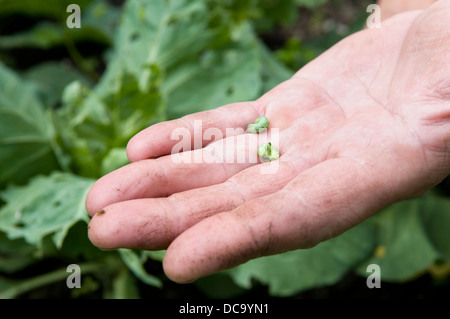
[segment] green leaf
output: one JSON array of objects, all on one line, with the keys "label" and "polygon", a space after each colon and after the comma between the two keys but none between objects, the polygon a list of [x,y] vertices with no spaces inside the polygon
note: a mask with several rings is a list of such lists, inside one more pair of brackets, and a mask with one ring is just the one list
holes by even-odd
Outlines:
[{"label": "green leaf", "polygon": [[76,69],[67,64],[60,62],[45,62],[34,66],[29,69],[23,74],[26,79],[33,82],[37,85],[44,104],[48,107],[53,107],[57,105],[57,103],[61,101],[62,94],[66,86],[74,81],[78,81],[84,85],[88,86],[91,85],[90,81],[81,73]]},{"label": "green leaf", "polygon": [[30,177],[40,173],[45,174],[59,167],[53,150],[54,138],[54,127],[48,114],[40,103],[35,86],[21,79],[15,74],[0,63],[0,103],[0,163],[0,190],[8,183],[25,183]]},{"label": "green leaf", "polygon": [[[112,45],[113,37],[120,18],[121,11],[121,7],[115,6],[108,0],[94,0],[84,10],[81,6],[81,29],[69,29],[64,25],[64,29],[67,33],[75,42],[84,41],[91,41],[100,44]],[[63,16],[68,17],[69,13]]]},{"label": "green leaf", "polygon": [[6,233],[9,239],[23,238],[30,244],[37,246],[41,245],[44,237],[50,235],[55,245],[60,248],[69,229],[73,225],[79,221],[88,221],[88,216],[84,206],[84,200],[89,189],[93,184],[93,180],[83,178],[73,175],[56,172],[49,176],[39,176],[31,180],[29,184],[21,187],[11,186],[1,193],[0,196],[6,203],[0,210],[0,229]]},{"label": "green leaf", "polygon": [[[254,100],[283,81],[288,79],[294,74],[278,62],[256,35],[249,21],[243,21],[237,24],[230,21],[229,24],[233,26],[228,32],[227,41],[222,43],[218,48],[214,41],[210,41],[204,48],[200,54],[194,55],[182,63],[167,71],[167,76],[162,86],[162,90],[168,98],[168,118],[177,118],[187,114],[211,109],[227,104],[236,102]],[[227,32],[219,28],[213,29],[207,29],[204,33],[222,34]]]},{"label": "green leaf", "polygon": [[[94,246],[87,235],[87,227],[86,220],[83,219],[74,224],[72,224],[65,236],[62,246],[57,249],[53,252],[48,252],[44,251],[47,255],[51,256],[51,253],[61,255],[65,258],[70,259],[74,261],[85,260],[95,260],[104,259],[109,255],[114,255],[117,253],[114,251],[107,251],[101,250]],[[52,238],[46,237],[47,241]],[[77,213],[74,210],[73,213]],[[49,250],[47,247],[47,251]]]},{"label": "green leaf", "polygon": [[288,296],[312,288],[334,284],[359,263],[367,258],[375,247],[375,238],[372,230],[367,224],[362,224],[333,239],[324,242],[311,249],[291,251],[283,254],[255,259],[233,269],[228,272],[237,284],[246,288],[251,288],[252,280],[256,280],[268,286],[270,294],[274,296]]},{"label": "green leaf", "polygon": [[297,5],[309,8],[309,9],[313,9],[318,7],[326,3],[329,0],[296,0],[294,1],[298,4]]},{"label": "green leaf", "polygon": [[195,59],[172,71],[165,82],[164,91],[169,97],[168,101],[169,117],[179,117],[189,113],[202,111],[234,102],[256,99],[262,92],[262,82],[260,73],[262,68],[258,43],[248,25],[240,39],[231,45],[220,50],[206,50],[199,59]]},{"label": "green leaf", "polygon": [[178,62],[186,57],[199,52],[210,35],[204,34],[207,14],[206,7],[202,1],[194,1],[182,0],[170,1],[160,0],[150,1],[136,0],[126,2],[120,27],[114,41],[114,51],[106,72],[100,84],[101,90],[107,91],[109,87],[114,90],[114,83],[120,74],[127,73],[139,79],[139,84],[141,89],[147,88],[154,77],[154,73],[166,69],[166,67]]},{"label": "green leaf", "polygon": [[262,88],[262,92],[266,92],[272,89],[276,86],[292,77],[294,74],[294,72],[288,68],[278,60],[274,56],[274,55],[264,44],[260,43],[259,46],[259,52],[262,66],[261,70]]},{"label": "green leaf", "polygon": [[126,148],[112,148],[108,153],[103,160],[102,165],[102,175],[105,175],[129,163],[126,152]]},{"label": "green leaf", "polygon": [[195,282],[195,286],[204,294],[209,298],[218,299],[227,299],[236,298],[245,293],[247,290],[240,287],[225,273],[217,273],[211,275],[207,277],[201,278]]},{"label": "green leaf", "polygon": [[[136,0],[127,2],[122,18],[121,26],[115,38],[114,51],[107,70],[98,87],[98,92],[106,92],[116,90],[118,84],[117,80],[124,72],[137,80],[141,89],[151,86],[163,93],[162,98],[165,102],[171,93],[176,93],[169,88],[174,81],[166,81],[165,75],[170,73],[170,77],[179,77],[179,68],[183,76],[196,68],[195,64],[189,63],[191,59],[197,58],[201,51],[205,49],[213,38],[213,33],[207,29],[207,20],[208,12],[204,1],[190,1],[186,0],[168,1],[159,0],[151,1]],[[168,70],[177,65],[175,69]],[[190,96],[195,96],[191,91]],[[183,100],[191,100],[184,97]]]},{"label": "green leaf", "polygon": [[26,31],[4,36],[0,36],[0,48],[4,49],[25,48],[31,48],[31,47],[43,49],[48,49],[63,42],[64,32],[63,28],[53,23],[46,22],[42,22],[37,24],[34,28]]},{"label": "green leaf", "polygon": [[428,196],[424,198],[424,208],[426,215],[424,218],[424,226],[427,234],[433,245],[443,257],[450,261],[450,234],[449,230],[450,220],[450,198],[439,196]]},{"label": "green leaf", "polygon": [[113,32],[118,22],[120,14],[120,9],[110,4],[106,0],[86,1],[77,1],[81,11],[81,28],[77,28],[71,29],[67,27],[66,20],[72,12],[66,12],[66,7],[74,1],[52,0],[50,6],[48,1],[40,4],[32,0],[33,4],[38,6],[31,12],[26,5],[20,4],[17,8],[13,8],[13,3],[18,4],[22,2],[2,0],[4,3],[0,4],[0,16],[8,10],[8,5],[10,5],[9,10],[13,11],[17,10],[19,14],[31,14],[51,18],[37,24],[30,28],[23,31],[0,36],[0,48],[5,49],[11,49],[36,48],[45,50],[57,46],[62,46],[66,45],[68,40],[75,42],[87,41],[94,42],[98,44],[111,45]]},{"label": "green leaf", "polygon": [[430,207],[427,196],[393,204],[378,213],[368,221],[375,228],[377,235],[377,249],[374,250],[372,257],[367,260],[358,270],[361,275],[367,275],[366,269],[369,264],[376,264],[380,266],[381,272],[381,279],[387,281],[402,281],[410,279],[414,276],[428,268],[439,256],[439,252],[435,248],[427,233],[423,220],[428,215],[434,212],[429,210]]},{"label": "green leaf", "polygon": [[130,272],[126,267],[122,267],[117,273],[114,278],[112,288],[110,293],[105,297],[108,299],[139,299],[139,293],[138,288],[136,284],[136,279]]},{"label": "green leaf", "polygon": [[57,111],[55,118],[60,138],[61,147],[71,156],[72,161],[71,170],[83,176],[98,178],[102,173],[102,162],[113,148],[125,148],[129,139],[134,135],[151,124],[158,122],[163,118],[164,104],[158,91],[152,84],[143,90],[139,87],[137,79],[133,76],[128,74],[116,74],[115,83],[106,90],[101,86],[96,86],[92,91],[78,82],[70,84],[64,92],[63,107]]},{"label": "green leaf", "polygon": [[145,283],[149,285],[161,288],[163,283],[156,277],[148,273],[145,269],[143,265],[148,257],[144,251],[139,253],[134,251],[130,249],[119,249],[120,256],[124,262],[133,273],[141,280]]},{"label": "green leaf", "polygon": [[115,39],[114,52],[106,72],[97,90],[104,92],[115,90],[117,75],[124,72],[138,79],[140,89],[153,82],[160,91],[163,100],[167,102],[167,111],[169,119],[235,102],[255,99],[280,82],[287,79],[291,74],[269,54],[253,31],[251,24],[240,16],[231,16],[226,3],[218,1],[190,1],[186,0],[170,1],[146,1],[139,0],[128,2],[124,10],[121,27]]}]

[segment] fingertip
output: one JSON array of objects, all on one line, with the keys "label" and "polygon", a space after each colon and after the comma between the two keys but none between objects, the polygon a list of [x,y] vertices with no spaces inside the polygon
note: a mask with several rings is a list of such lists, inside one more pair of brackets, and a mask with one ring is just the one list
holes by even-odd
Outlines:
[{"label": "fingertip", "polygon": [[98,195],[96,194],[95,185],[95,183],[88,192],[86,196],[85,202],[85,206],[86,210],[91,217],[92,217],[98,212],[103,209],[96,203],[96,198],[98,198]]},{"label": "fingertip", "polygon": [[139,133],[130,139],[127,145],[126,150],[127,156],[130,162],[136,162],[142,160],[147,159],[151,157],[148,144],[145,140],[140,137],[141,133]]},{"label": "fingertip", "polygon": [[94,184],[89,190],[86,196],[85,203],[85,207],[89,215],[92,217],[96,214],[104,209],[108,205],[112,203],[111,197],[112,193],[106,185],[111,185],[111,179],[105,175],[94,183]]},{"label": "fingertip", "polygon": [[102,250],[110,250],[122,248],[138,248],[135,235],[137,233],[131,230],[126,218],[121,218],[124,212],[121,205],[111,205],[94,214],[88,226],[88,237],[93,245]]},{"label": "fingertip", "polygon": [[127,156],[130,162],[135,162],[143,160],[157,158],[169,154],[172,146],[170,136],[174,124],[173,120],[168,122],[163,122],[155,124],[141,131],[131,138],[128,143],[126,149]]},{"label": "fingertip", "polygon": [[148,250],[160,250],[167,249],[170,243],[176,236],[177,230],[172,224],[175,220],[171,218],[165,218],[166,214],[164,206],[159,199],[138,199],[111,204],[93,215],[89,225],[88,232],[89,238],[94,245],[101,249],[134,248]]},{"label": "fingertip", "polygon": [[92,244],[98,248],[102,250],[110,250],[119,248],[111,238],[111,234],[116,233],[117,229],[115,230],[113,226],[109,223],[103,223],[102,220],[104,218],[105,212],[104,210],[94,214],[89,224],[88,229],[88,237]]},{"label": "fingertip", "polygon": [[198,258],[193,258],[196,252],[191,250],[192,246],[188,244],[183,240],[177,240],[175,239],[166,250],[162,264],[164,272],[168,278],[174,282],[181,284],[186,284],[194,282],[198,279],[207,275],[213,272],[206,272],[204,268],[208,263],[207,261],[203,261],[199,266],[198,262]]},{"label": "fingertip", "polygon": [[170,250],[166,251],[162,264],[164,272],[168,278],[174,282],[181,284],[191,283],[197,279],[190,273],[186,273],[186,268],[182,266],[184,264],[180,261],[179,256],[172,254]]}]

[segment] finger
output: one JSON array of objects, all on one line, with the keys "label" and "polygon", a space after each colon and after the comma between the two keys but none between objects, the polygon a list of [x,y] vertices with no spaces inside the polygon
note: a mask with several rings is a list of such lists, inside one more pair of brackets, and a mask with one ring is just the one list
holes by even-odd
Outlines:
[{"label": "finger", "polygon": [[[178,136],[181,134],[189,134],[192,149],[198,149],[210,143],[212,139],[204,138],[205,131],[214,129],[215,135],[230,136],[244,132],[248,124],[253,123],[255,119],[264,114],[264,108],[260,103],[254,102],[242,102],[224,106],[213,110],[188,115],[179,119],[156,124],[140,132],[130,140],[127,146],[127,154],[130,161],[133,162],[151,158],[155,158],[172,153],[172,149],[178,142]],[[236,132],[232,129],[242,129]]]},{"label": "finger", "polygon": [[256,257],[274,254],[295,249],[312,247],[318,243],[341,233],[360,222],[378,210],[392,199],[392,193],[384,187],[382,174],[372,170],[367,164],[346,158],[329,160],[311,168],[296,178],[280,191],[248,202],[231,211],[218,214],[205,219],[184,232],[172,242],[167,250],[163,264],[166,274],[175,282],[189,282],[201,277],[245,262]]},{"label": "finger", "polygon": [[117,202],[141,198],[150,198],[165,197],[175,193],[193,188],[207,186],[223,182],[236,173],[258,162],[256,149],[260,143],[270,141],[279,148],[282,156],[294,166],[297,172],[301,172],[315,164],[324,160],[329,149],[329,144],[324,133],[330,128],[336,128],[342,123],[343,117],[341,110],[330,103],[306,113],[278,136],[275,130],[271,129],[262,134],[246,134],[227,138],[211,144],[203,149],[132,163],[103,177],[97,181],[88,194],[86,202],[86,208],[91,216],[107,206]]},{"label": "finger", "polygon": [[[224,183],[217,185],[195,189],[173,194],[167,198],[153,198],[138,200],[129,200],[134,198],[149,197],[158,197],[163,189],[154,186],[156,182],[149,180],[148,184],[134,181],[133,185],[141,185],[147,193],[136,194],[130,193],[127,197],[115,198],[98,205],[90,212],[96,212],[102,207],[106,213],[94,216],[91,223],[92,240],[100,247],[109,249],[121,247],[129,248],[134,247],[152,250],[164,248],[177,236],[183,231],[205,218],[220,212],[231,210],[244,203],[257,197],[264,196],[279,190],[298,174],[323,160],[326,152],[329,148],[326,143],[317,140],[313,149],[308,143],[302,143],[292,152],[284,151],[285,147],[281,143],[282,156],[279,161],[249,167],[234,175]],[[293,126],[301,141],[309,136],[320,136],[319,132],[313,133],[313,127],[320,130],[329,124],[336,122],[340,114],[336,109],[331,109],[326,112],[311,112],[306,115],[304,123],[300,123]],[[117,178],[104,182],[105,189],[101,192],[107,195],[114,192],[106,188],[112,186],[116,180],[121,182],[132,173],[126,172],[123,178]],[[210,168],[216,172],[216,168],[210,166],[200,167],[200,172],[193,171],[192,176],[200,175]],[[289,128],[283,134],[283,141],[294,134]],[[193,179],[180,176],[178,183],[188,182]],[[137,168],[136,175],[141,176],[143,171]],[[144,165],[145,160],[131,165]],[[261,139],[265,135],[249,135]],[[193,170],[193,166],[179,171]],[[124,231],[112,231],[113,229],[120,229]]]},{"label": "finger", "polygon": [[268,127],[283,128],[288,128],[293,121],[314,109],[330,103],[330,97],[322,90],[318,90],[318,86],[300,77],[283,82],[268,92],[256,101],[230,104],[213,110],[197,113],[174,120],[156,124],[142,131],[130,140],[127,147],[128,158],[132,162],[150,158],[155,158],[169,154],[177,143],[179,135],[189,135],[192,149],[197,149],[209,144],[211,140],[206,133],[213,130],[215,135],[230,136],[242,134],[249,124],[254,122],[257,117],[266,115],[272,124]]},{"label": "finger", "polygon": [[104,249],[127,248],[138,248],[150,250],[164,249],[181,233],[203,219],[218,213],[231,210],[254,198],[276,192],[286,185],[296,174],[291,165],[281,162],[275,175],[263,174],[264,168],[270,166],[270,163],[251,167],[235,175],[226,182],[208,187],[191,190],[175,194],[167,198],[155,198],[143,199],[120,202],[106,207],[102,213],[94,215],[89,225],[89,235],[92,242],[97,246]]},{"label": "finger", "polygon": [[105,207],[117,202],[135,199],[165,197],[175,193],[191,189],[222,183],[237,173],[249,167],[258,163],[257,149],[260,144],[271,138],[271,134],[246,134],[238,136],[233,136],[214,143],[204,148],[189,152],[175,154],[154,159],[135,162],[121,168],[99,179],[90,190],[86,199],[86,209],[91,216],[100,211]]}]

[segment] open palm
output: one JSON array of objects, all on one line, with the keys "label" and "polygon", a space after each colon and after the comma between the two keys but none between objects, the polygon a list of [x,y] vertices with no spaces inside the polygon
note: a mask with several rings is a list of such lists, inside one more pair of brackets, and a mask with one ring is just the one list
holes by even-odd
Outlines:
[{"label": "open palm", "polygon": [[[253,258],[316,245],[353,227],[390,203],[419,195],[438,183],[450,173],[450,31],[446,24],[450,19],[450,6],[447,1],[441,1],[424,12],[412,12],[396,16],[383,24],[382,28],[362,31],[347,38],[302,69],[291,79],[281,84],[256,101],[232,104],[210,111],[190,115],[178,120],[157,124],[141,132],[130,141],[127,152],[132,163],[100,179],[89,192],[86,205],[91,217],[89,235],[92,242],[100,248],[111,249],[122,247],[155,250],[168,248],[163,262],[166,274],[175,281],[186,282],[217,271],[237,265]],[[244,128],[262,114],[270,119],[269,132],[279,129],[277,146],[281,154],[275,174],[264,174],[260,169],[273,163],[234,162],[186,163],[174,161],[171,151],[178,141],[171,139],[172,132],[183,127],[194,134],[194,122],[201,119],[203,131],[214,128],[225,134],[227,128]],[[212,143],[205,138],[190,155],[209,153],[219,154],[224,145],[233,145],[238,152],[256,153],[255,145],[235,135]]]}]

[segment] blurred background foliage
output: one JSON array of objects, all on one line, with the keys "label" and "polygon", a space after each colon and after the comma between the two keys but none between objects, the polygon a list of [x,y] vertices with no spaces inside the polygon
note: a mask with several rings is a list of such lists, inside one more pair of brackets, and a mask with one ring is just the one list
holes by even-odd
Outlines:
[{"label": "blurred background foliage", "polygon": [[[289,77],[297,70],[347,35],[362,29],[368,16],[366,9],[370,1],[314,0],[128,0],[46,0],[0,0],[0,298],[155,298],[206,297],[215,298],[266,297],[330,298],[337,297],[436,297],[448,295],[450,266],[450,188],[447,180],[420,198],[391,205],[372,218],[342,235],[312,248],[254,260],[233,269],[210,276],[188,285],[178,285],[169,281],[162,272],[161,263],[164,253],[133,250],[101,251],[91,245],[86,235],[88,219],[84,206],[85,194],[97,178],[127,163],[125,148],[127,141],[136,133],[151,124],[233,102],[254,99]],[[382,270],[383,289],[370,290],[366,287],[367,265],[378,263]],[[82,284],[80,289],[68,289],[66,266],[78,263],[82,272]],[[81,29],[71,29],[66,26],[67,6],[76,2],[81,8]]]}]

